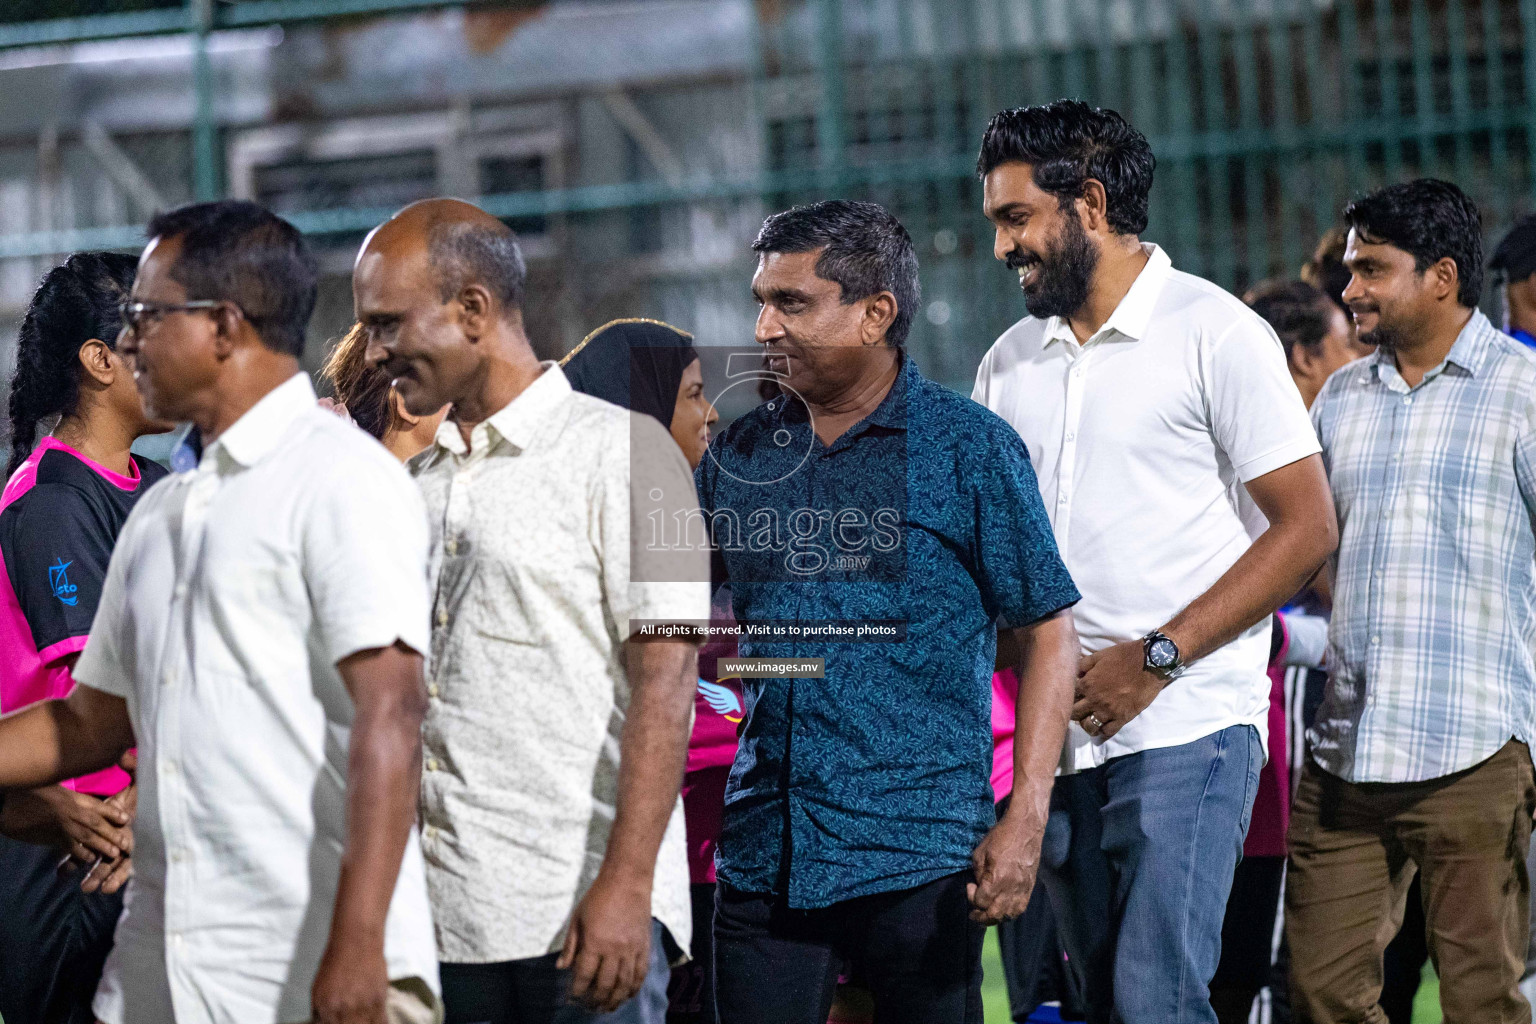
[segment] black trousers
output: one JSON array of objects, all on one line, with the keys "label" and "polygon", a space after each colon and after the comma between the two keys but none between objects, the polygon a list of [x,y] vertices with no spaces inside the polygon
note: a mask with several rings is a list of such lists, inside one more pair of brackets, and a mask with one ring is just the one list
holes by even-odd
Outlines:
[{"label": "black trousers", "polygon": [[0,1016],[6,1024],[91,1024],[96,1019],[90,1008],[106,956],[110,952],[122,902],[121,895],[84,894],[80,890],[81,873],[59,876],[55,867],[61,856],[56,850],[0,837]]},{"label": "black trousers", "polygon": [[[1000,957],[1007,989],[1012,1020],[1022,1024],[1043,1004],[1055,1001],[1060,1003],[1059,1014],[1064,1021],[1084,1021],[1083,1001],[1075,985],[1076,978],[1068,973],[1049,895],[1043,882],[1037,880],[1027,910],[1019,917],[997,925]],[[997,803],[997,817],[1001,821],[1011,800],[1006,797]]]},{"label": "black trousers", "polygon": [[794,910],[773,895],[741,892],[722,882],[718,885],[714,926],[716,1003],[720,1024],[826,1024],[843,960],[853,960],[874,996],[876,1024],[983,1024],[980,958],[984,928],[970,920],[966,886],[973,876],[966,870],[911,889],[861,897],[813,910]]},{"label": "black trousers", "polygon": [[568,1000],[572,971],[557,968],[558,953],[525,959],[490,963],[439,963],[442,991],[446,1014],[445,1024],[665,1024],[670,953],[676,949],[668,931],[656,919],[652,920],[651,964],[639,992],[610,1013],[596,1013]]},{"label": "black trousers", "polygon": [[1286,858],[1275,856],[1245,858],[1237,866],[1222,927],[1221,957],[1210,987],[1212,1005],[1221,1024],[1246,1024],[1253,1001],[1270,980],[1275,921],[1279,910]]},{"label": "black trousers", "polygon": [[690,962],[672,969],[668,992],[667,1024],[718,1024],[714,1003],[714,981],[712,924],[716,883],[692,883],[690,889],[693,927]]}]

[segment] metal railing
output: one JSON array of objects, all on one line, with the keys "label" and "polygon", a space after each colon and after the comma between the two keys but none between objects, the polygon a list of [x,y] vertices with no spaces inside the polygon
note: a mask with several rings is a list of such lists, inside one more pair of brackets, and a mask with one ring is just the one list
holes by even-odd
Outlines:
[{"label": "metal railing", "polygon": [[[485,206],[501,216],[557,215],[576,220],[631,216],[681,217],[693,209],[761,209],[832,195],[871,197],[891,205],[919,241],[926,302],[912,344],[948,380],[961,383],[981,350],[1023,310],[1007,276],[996,271],[972,167],[981,130],[992,111],[1069,95],[1120,110],[1147,133],[1159,160],[1147,238],[1165,244],[1177,265],[1237,291],[1260,278],[1294,272],[1349,198],[1379,184],[1427,173],[1456,180],[1479,201],[1491,241],[1516,215],[1532,207],[1536,176],[1536,0],[749,0],[757,18],[753,65],[736,85],[749,93],[764,162],[755,173],[726,178],[696,174],[484,197]],[[354,15],[387,15],[450,5],[409,0],[190,0],[182,7],[0,26],[0,47],[185,31],[206,42],[208,31]],[[750,324],[750,310],[720,319],[707,305],[745,298],[743,268],[750,263],[743,234],[740,260],[651,282],[623,296],[660,314],[717,321],[733,335]],[[0,235],[0,257],[33,256],[78,248],[138,244],[135,225]],[[192,164],[197,196],[215,195],[221,176],[205,45],[200,47]],[[294,222],[316,234],[352,233],[379,222],[386,210],[328,209],[296,212]],[[579,249],[561,254],[572,281],[605,271],[599,256]]]}]

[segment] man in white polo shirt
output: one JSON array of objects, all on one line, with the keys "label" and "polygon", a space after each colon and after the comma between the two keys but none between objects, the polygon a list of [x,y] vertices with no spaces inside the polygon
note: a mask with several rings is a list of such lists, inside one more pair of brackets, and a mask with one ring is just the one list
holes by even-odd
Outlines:
[{"label": "man in white polo shirt", "polygon": [[441,1019],[432,925],[415,823],[424,705],[421,653],[428,647],[427,526],[421,496],[392,455],[365,434],[322,409],[298,361],[316,294],[317,264],[295,228],[252,203],[220,202],[175,209],[153,219],[119,341],[152,416],[196,424],[204,444],[199,464],[150,488],[124,523],[88,642],[73,672],[79,684],[67,700],[43,702],[0,721],[0,795],[109,766],[137,743],[139,798],[132,855],[135,871],[93,1008],[102,1024],[430,1024]]},{"label": "man in white polo shirt", "polygon": [[1073,611],[1084,652],[1066,751],[1044,845],[1044,872],[1071,961],[1082,974],[1090,1021],[1216,1022],[1207,990],[1219,957],[1221,922],[1263,762],[1270,683],[1265,674],[1270,614],[1312,576],[1336,544],[1335,519],[1315,437],[1273,331],[1237,299],[1206,281],[1174,270],[1161,248],[1140,242],[1155,163],[1145,137],[1118,115],[1073,100],[998,113],[985,132],[978,165],[986,215],[996,228],[995,256],[1017,272],[1030,315],[1003,335],[980,363],[974,397],[1013,424],[1027,444],[1062,557],[1084,597]]}]

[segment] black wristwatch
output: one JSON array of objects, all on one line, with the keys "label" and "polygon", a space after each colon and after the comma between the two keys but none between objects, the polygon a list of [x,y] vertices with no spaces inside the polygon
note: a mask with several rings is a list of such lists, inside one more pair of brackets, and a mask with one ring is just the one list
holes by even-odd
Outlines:
[{"label": "black wristwatch", "polygon": [[1145,635],[1142,639],[1144,651],[1144,669],[1162,678],[1166,682],[1170,682],[1183,673],[1184,667],[1178,646],[1173,640],[1159,630],[1155,630]]}]

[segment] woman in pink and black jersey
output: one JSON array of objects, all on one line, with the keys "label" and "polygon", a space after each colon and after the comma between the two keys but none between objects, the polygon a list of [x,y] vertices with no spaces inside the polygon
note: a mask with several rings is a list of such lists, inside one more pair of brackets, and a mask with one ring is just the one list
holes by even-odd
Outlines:
[{"label": "woman in pink and black jersey", "polygon": [[[135,277],[136,258],[115,253],[79,253],[45,275],[21,327],[9,405],[12,436],[8,480],[0,499],[0,713],[8,714],[41,700],[66,697],[74,685],[69,671],[87,640],[115,540],[134,503],[166,470],[128,451],[137,437],[171,428],[146,419],[131,367],[116,350],[122,303]],[[8,798],[0,810],[0,1017],[8,1024],[89,1024],[91,1001],[122,905],[118,891],[131,872],[133,792],[129,775],[117,768]],[[91,869],[85,876],[59,871],[61,855]],[[40,425],[52,428],[38,441]]]}]

